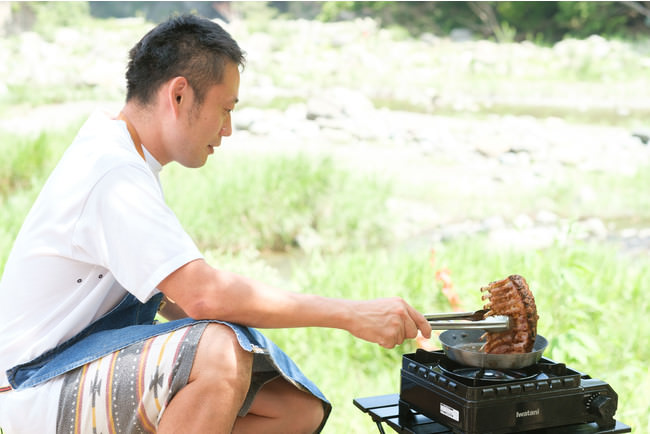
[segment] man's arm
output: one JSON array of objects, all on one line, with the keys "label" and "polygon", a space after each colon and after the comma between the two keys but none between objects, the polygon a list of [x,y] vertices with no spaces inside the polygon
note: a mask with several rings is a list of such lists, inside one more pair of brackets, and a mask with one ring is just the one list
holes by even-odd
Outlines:
[{"label": "man's arm", "polygon": [[197,319],[217,319],[260,328],[323,327],[343,329],[357,337],[390,348],[402,343],[406,338],[415,338],[419,329],[428,338],[431,333],[431,327],[423,316],[399,297],[370,300],[353,300],[323,297],[318,295],[297,293],[280,290],[249,278],[233,273],[213,268],[203,260],[199,259],[188,263],[171,274],[157,286],[160,290],[190,317]]}]

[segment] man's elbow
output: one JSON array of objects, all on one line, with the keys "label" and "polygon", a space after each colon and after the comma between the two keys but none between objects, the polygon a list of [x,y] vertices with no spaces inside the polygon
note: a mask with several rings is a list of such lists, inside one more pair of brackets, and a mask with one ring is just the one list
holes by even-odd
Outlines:
[{"label": "man's elbow", "polygon": [[223,303],[219,301],[219,297],[214,294],[204,293],[195,298],[188,306],[183,308],[188,316],[196,320],[230,320],[231,312],[230,314],[231,309]]},{"label": "man's elbow", "polygon": [[190,317],[196,320],[215,319],[216,315],[215,309],[209,301],[205,300],[196,300],[184,309],[188,315]]},{"label": "man's elbow", "polygon": [[180,308],[191,318],[198,320],[208,319],[229,321],[233,320],[233,312],[236,308],[236,302],[232,300],[233,288],[238,285],[237,275],[217,270],[210,266],[204,260],[198,260],[189,263],[177,270],[161,283],[160,289],[170,298],[174,299]]}]

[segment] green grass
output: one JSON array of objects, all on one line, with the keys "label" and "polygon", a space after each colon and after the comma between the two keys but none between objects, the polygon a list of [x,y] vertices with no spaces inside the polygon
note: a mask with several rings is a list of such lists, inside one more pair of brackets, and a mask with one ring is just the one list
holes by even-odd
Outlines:
[{"label": "green grass", "polygon": [[264,251],[286,251],[291,249],[338,251],[346,248],[382,245],[390,240],[385,203],[390,192],[388,184],[375,178],[352,174],[337,167],[331,159],[303,155],[255,156],[224,154],[209,160],[208,164],[199,170],[188,170],[177,165],[165,169],[162,176],[168,202],[188,231],[202,247],[227,251],[236,251],[251,247]]},{"label": "green grass", "polygon": [[36,107],[44,105],[68,103],[77,101],[108,100],[119,100],[122,96],[115,90],[91,84],[78,83],[73,86],[63,84],[59,85],[39,85],[31,83],[13,84],[8,85],[5,93],[0,96],[0,114],[5,115],[11,114],[18,107]]},{"label": "green grass", "polygon": [[17,190],[23,190],[32,186],[45,176],[46,172],[50,169],[53,158],[52,142],[57,140],[52,134],[42,133],[35,137],[29,137],[8,133],[0,132],[0,152],[2,156],[0,160],[0,197],[5,197]]},{"label": "green grass", "polygon": [[64,151],[76,135],[82,121],[47,131],[27,134],[20,134],[0,129],[0,198],[9,196],[21,191],[40,187],[53,168]]},{"label": "green grass", "polygon": [[[647,186],[650,186],[650,167],[641,166],[635,172],[628,174],[620,174],[597,172],[586,172],[578,170],[567,170],[565,176],[557,178],[549,185],[547,195],[555,199],[554,211],[561,215],[570,216],[598,216],[605,220],[615,221],[619,220],[640,223],[650,222],[650,197],[647,193]],[[591,188],[597,195],[597,200],[586,203],[580,201],[579,188]]]},{"label": "green grass", "polygon": [[[327,257],[316,255],[294,267],[291,289],[309,291],[329,296],[359,299],[401,295],[421,311],[449,311],[450,307],[434,277],[436,270],[444,267],[450,270],[455,287],[466,310],[482,307],[479,288],[489,282],[516,273],[525,276],[535,296],[540,316],[538,331],[550,341],[544,355],[609,383],[619,395],[619,405],[616,417],[640,432],[645,432],[650,422],[647,412],[649,397],[637,391],[639,387],[648,386],[650,381],[647,363],[650,358],[650,333],[646,319],[650,306],[646,295],[650,289],[650,261],[646,258],[626,257],[612,248],[574,242],[539,251],[496,250],[483,239],[473,238],[436,246],[435,264],[431,265],[428,251],[410,252],[382,250],[354,251]],[[304,372],[318,384],[335,407],[325,433],[369,433],[375,429],[369,417],[355,408],[352,403],[353,397],[399,392],[399,371],[402,354],[415,350],[411,342],[390,350],[358,340],[344,331],[312,328],[264,331],[294,358]],[[212,259],[236,270],[276,284],[284,283],[276,271],[265,266],[261,259],[249,256],[245,262],[217,256]]]}]

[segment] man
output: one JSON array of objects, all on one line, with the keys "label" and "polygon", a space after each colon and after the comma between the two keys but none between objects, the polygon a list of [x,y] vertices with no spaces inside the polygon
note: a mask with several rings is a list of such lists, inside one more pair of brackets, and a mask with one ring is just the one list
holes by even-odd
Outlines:
[{"label": "man", "polygon": [[[239,73],[245,57],[237,44],[218,24],[193,16],[182,16],[161,24],[144,36],[129,53],[126,105],[117,117],[95,112],[82,128],[44,186],[19,233],[6,264],[0,289],[0,425],[6,434],[29,433],[153,432],[166,433],[307,433],[321,430],[331,408],[324,396],[276,346],[253,328],[318,326],[345,329],[357,337],[391,348],[420,332],[428,337],[431,331],[426,319],[400,298],[357,301],[286,292],[209,265],[164,202],[158,176],[162,166],[174,160],[188,167],[201,167],[223,138],[231,134],[231,113],[238,101]],[[152,324],[157,308],[170,322]]]}]

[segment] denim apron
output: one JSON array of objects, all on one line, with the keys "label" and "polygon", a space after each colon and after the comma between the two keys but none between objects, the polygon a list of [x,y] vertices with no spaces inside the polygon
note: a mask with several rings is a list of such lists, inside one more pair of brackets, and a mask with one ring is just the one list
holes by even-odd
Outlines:
[{"label": "denim apron", "polygon": [[35,386],[137,342],[201,322],[212,322],[224,324],[232,329],[243,349],[262,357],[288,381],[298,388],[310,393],[322,401],[325,409],[324,425],[331,410],[331,405],[314,383],[307,378],[287,355],[269,339],[255,329],[222,321],[210,320],[195,320],[188,318],[162,323],[154,324],[154,319],[163,296],[160,292],[143,304],[130,293],[113,309],[69,340],[31,361],[14,367],[7,371],[7,376],[13,389],[18,390]]}]

